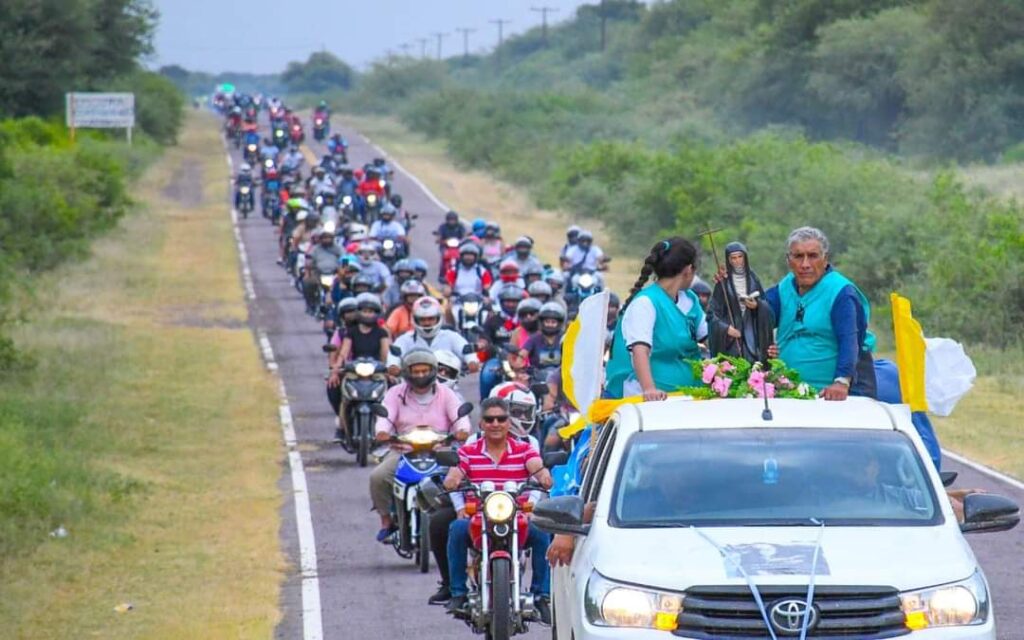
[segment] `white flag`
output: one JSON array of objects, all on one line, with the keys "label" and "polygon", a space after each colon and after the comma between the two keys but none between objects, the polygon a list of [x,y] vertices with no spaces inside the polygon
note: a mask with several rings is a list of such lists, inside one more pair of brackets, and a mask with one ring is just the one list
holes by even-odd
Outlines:
[{"label": "white flag", "polygon": [[606,291],[590,296],[581,303],[577,316],[567,330],[564,338],[561,370],[563,391],[566,397],[582,415],[586,416],[592,403],[600,397],[604,375],[604,364],[603,360],[607,330],[607,316],[610,291]]}]

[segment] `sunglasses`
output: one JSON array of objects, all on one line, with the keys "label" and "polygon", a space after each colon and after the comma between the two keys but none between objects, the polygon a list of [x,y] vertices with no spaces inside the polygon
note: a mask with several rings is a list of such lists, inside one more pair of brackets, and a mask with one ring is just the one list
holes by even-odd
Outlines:
[{"label": "sunglasses", "polygon": [[501,423],[507,422],[509,415],[501,415],[499,416],[483,416],[482,419],[483,422],[488,424]]}]

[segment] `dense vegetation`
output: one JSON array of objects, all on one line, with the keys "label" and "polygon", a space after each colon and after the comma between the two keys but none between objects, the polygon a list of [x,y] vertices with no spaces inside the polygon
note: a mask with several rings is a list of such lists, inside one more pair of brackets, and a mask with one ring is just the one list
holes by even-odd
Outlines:
[{"label": "dense vegetation", "polygon": [[210,95],[214,88],[222,84],[233,84],[239,92],[254,94],[261,93],[272,95],[284,94],[285,89],[279,74],[257,74],[233,72],[213,73],[187,70],[179,65],[167,65],[159,68],[158,73],[170,80],[187,96],[196,97],[204,97]]},{"label": "dense vegetation", "polygon": [[406,58],[376,64],[340,102],[351,109],[392,111],[415,129],[444,139],[455,158],[529,186],[541,203],[600,218],[623,240],[618,250],[648,246],[654,237],[676,230],[692,238],[709,224],[724,228],[718,239],[737,238],[749,244],[754,266],[769,279],[783,272],[782,247],[787,231],[802,224],[818,224],[832,236],[835,263],[857,280],[883,312],[891,290],[909,293],[929,332],[998,345],[1019,341],[1017,328],[1024,320],[1024,216],[1018,207],[967,189],[949,173],[922,169],[949,161],[1019,156],[1024,128],[1024,57],[1014,54],[1024,44],[1024,5],[1006,0],[967,6],[952,0],[801,1],[763,0],[675,0],[645,5],[623,0],[606,0],[606,47],[602,52],[600,8],[584,5],[573,19],[550,30],[546,43],[539,28],[510,39],[493,55],[454,58],[443,64]]}]

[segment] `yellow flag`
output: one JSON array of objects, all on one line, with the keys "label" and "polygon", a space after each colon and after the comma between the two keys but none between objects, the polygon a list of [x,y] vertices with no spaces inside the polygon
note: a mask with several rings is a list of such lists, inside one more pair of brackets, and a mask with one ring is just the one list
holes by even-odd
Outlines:
[{"label": "yellow flag", "polygon": [[927,411],[928,407],[926,396],[925,373],[925,342],[921,325],[912,317],[910,300],[893,292],[890,297],[893,317],[893,328],[897,353],[896,357],[899,374],[901,394],[904,403],[909,405],[912,411]]}]

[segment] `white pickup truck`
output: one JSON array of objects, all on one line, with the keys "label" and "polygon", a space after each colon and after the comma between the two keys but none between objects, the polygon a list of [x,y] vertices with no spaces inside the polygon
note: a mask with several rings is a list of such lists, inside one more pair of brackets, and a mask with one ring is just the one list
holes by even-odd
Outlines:
[{"label": "white pickup truck", "polygon": [[552,571],[553,636],[556,640],[629,639],[850,638],[995,639],[994,615],[986,579],[962,533],[1007,530],[1019,523],[1019,506],[1004,497],[971,493],[963,501],[964,522],[959,521],[905,407],[852,398],[845,402],[774,400],[768,412],[761,400],[667,401],[622,406],[600,430],[590,455],[579,495],[550,498],[535,506],[534,522],[546,531],[577,536],[572,563]]}]

